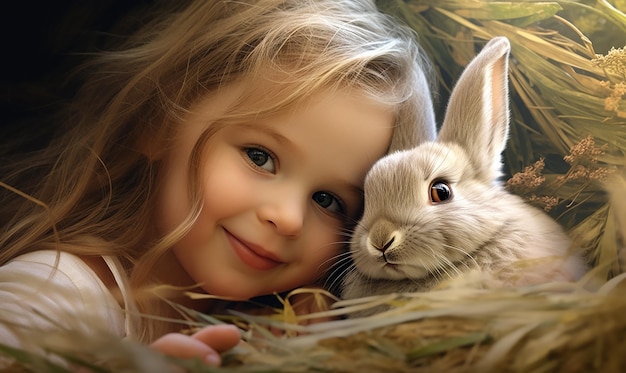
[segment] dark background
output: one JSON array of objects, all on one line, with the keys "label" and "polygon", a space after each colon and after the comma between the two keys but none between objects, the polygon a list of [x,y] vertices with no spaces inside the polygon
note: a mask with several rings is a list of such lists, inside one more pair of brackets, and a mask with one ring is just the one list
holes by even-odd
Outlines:
[{"label": "dark background", "polygon": [[85,54],[103,49],[126,35],[142,23],[142,16],[154,1],[146,0],[73,0],[47,0],[7,2],[0,11],[1,62],[0,67],[0,103],[1,107],[0,136],[0,155],[17,151],[36,149],[45,144],[54,128],[48,117],[57,109],[60,103],[68,100],[74,95],[79,81],[68,80],[72,72],[86,58]]}]

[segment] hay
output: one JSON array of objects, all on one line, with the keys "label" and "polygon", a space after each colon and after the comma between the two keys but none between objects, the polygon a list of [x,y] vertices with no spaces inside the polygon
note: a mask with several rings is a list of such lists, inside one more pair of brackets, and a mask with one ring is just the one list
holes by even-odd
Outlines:
[{"label": "hay", "polygon": [[[626,361],[620,351],[626,351],[626,319],[622,316],[626,308],[626,275],[620,275],[598,289],[588,290],[582,284],[554,283],[538,286],[506,290],[465,287],[437,290],[429,293],[395,294],[384,297],[385,301],[396,306],[391,310],[374,316],[315,324],[298,329],[303,335],[297,337],[252,339],[253,346],[243,347],[229,355],[226,360],[233,372],[279,371],[284,372],[318,371],[323,372],[357,372],[361,371],[426,372],[440,371],[455,372],[561,371],[566,372],[623,371]],[[336,307],[347,313],[358,308],[375,306],[380,297],[338,303]],[[268,318],[241,316],[255,328],[267,327]]]},{"label": "hay", "polygon": [[[486,289],[483,285],[489,281],[476,274],[470,275],[463,285],[422,293],[393,294],[338,302],[332,310],[306,316],[312,318],[339,314],[346,315],[353,311],[376,306],[382,302],[394,305],[389,311],[372,316],[331,321],[301,326],[296,318],[287,322],[278,313],[273,317],[234,313],[230,320],[247,328],[243,335],[247,342],[224,355],[224,367],[208,369],[195,360],[188,361],[165,358],[145,346],[109,337],[104,333],[98,338],[77,333],[74,327],[72,331],[39,335],[40,347],[54,354],[54,359],[42,359],[33,354],[0,346],[0,352],[19,359],[13,371],[71,371],[64,361],[69,361],[90,371],[103,372],[156,372],[168,367],[184,368],[191,372],[347,372],[555,372],[623,372],[626,364],[623,353],[626,349],[626,273],[595,287],[594,272],[577,283],[555,283],[512,289]],[[297,332],[298,336],[275,336],[266,332],[269,327],[287,332]],[[290,308],[289,302],[283,298],[287,315]],[[214,318],[206,318],[205,323],[221,322]]]},{"label": "hay", "polygon": [[[510,140],[505,155],[510,180],[507,187],[547,211],[568,230],[595,269],[577,284],[555,283],[512,289],[485,289],[488,280],[474,273],[465,283],[425,293],[396,294],[336,303],[331,311],[307,316],[311,318],[346,314],[357,309],[387,302],[395,306],[387,312],[365,318],[352,318],[299,326],[288,301],[272,318],[233,312],[226,321],[241,324],[246,343],[225,355],[225,367],[209,370],[217,372],[374,372],[379,371],[408,372],[551,372],[626,371],[626,238],[626,205],[623,196],[626,186],[626,19],[624,1],[543,1],[379,0],[379,8],[405,21],[418,32],[420,42],[436,67],[441,90],[439,104],[446,102],[451,87],[463,68],[487,40],[500,34],[508,37],[512,46],[510,70],[513,115]],[[100,371],[149,371],[137,362],[156,357],[148,348],[66,334],[64,342],[45,347],[82,364],[96,363]],[[22,352],[0,348],[0,354],[19,358],[15,369],[52,370],[63,368]],[[172,364],[194,371],[206,371],[196,363],[171,360]],[[276,337],[265,328],[285,331],[288,336]],[[204,323],[222,322],[214,318],[196,316]]]}]

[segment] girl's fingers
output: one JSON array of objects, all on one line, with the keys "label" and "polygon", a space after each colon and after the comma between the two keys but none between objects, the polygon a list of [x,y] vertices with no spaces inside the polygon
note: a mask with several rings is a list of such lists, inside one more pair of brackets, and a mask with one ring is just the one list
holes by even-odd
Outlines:
[{"label": "girl's fingers", "polygon": [[213,326],[208,326],[200,330],[191,336],[193,338],[211,347],[218,352],[224,352],[236,346],[240,341],[241,336],[238,328],[232,325],[217,325]]},{"label": "girl's fingers", "polygon": [[178,333],[172,333],[163,336],[151,344],[151,348],[172,357],[187,359],[192,358],[197,358],[212,366],[218,366],[222,362],[218,352],[208,345],[192,337]]}]

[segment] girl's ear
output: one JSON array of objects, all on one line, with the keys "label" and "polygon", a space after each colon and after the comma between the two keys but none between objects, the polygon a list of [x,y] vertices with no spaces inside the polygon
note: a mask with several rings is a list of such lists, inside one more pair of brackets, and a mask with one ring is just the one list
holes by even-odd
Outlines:
[{"label": "girl's ear", "polygon": [[462,74],[452,92],[442,127],[438,137],[438,142],[450,142],[458,144],[466,150],[474,167],[479,173],[478,177],[488,182],[493,181],[500,176],[501,164],[501,154],[505,147],[508,135],[509,113],[508,80],[508,59],[511,45],[506,37],[496,37],[487,43],[481,52],[471,61]]}]

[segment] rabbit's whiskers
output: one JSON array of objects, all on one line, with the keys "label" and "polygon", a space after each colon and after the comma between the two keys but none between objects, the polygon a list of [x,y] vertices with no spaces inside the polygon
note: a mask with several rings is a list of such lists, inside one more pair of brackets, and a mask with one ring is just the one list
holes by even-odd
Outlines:
[{"label": "rabbit's whiskers", "polygon": [[[447,249],[453,250],[460,253],[470,262],[474,264],[476,268],[480,267],[474,256],[462,248],[447,244],[443,244],[442,246]],[[460,260],[462,261],[457,261],[457,263],[463,263],[466,269],[472,269],[469,265],[466,260]]]},{"label": "rabbit's whiskers", "polygon": [[[349,251],[347,251],[337,255],[327,261],[334,261],[327,270],[328,274],[324,283],[324,287],[328,289],[333,289],[342,278],[348,274],[350,270],[355,270],[354,265],[352,265],[351,257]],[[330,285],[327,281],[331,280]]]}]

